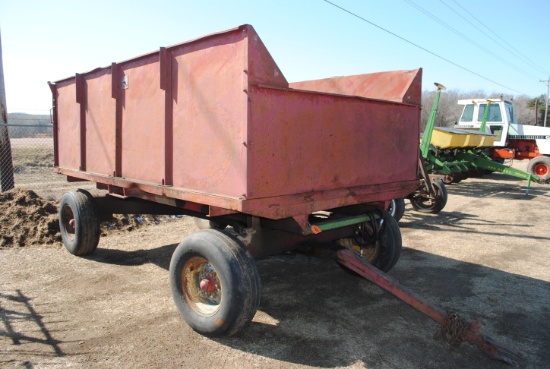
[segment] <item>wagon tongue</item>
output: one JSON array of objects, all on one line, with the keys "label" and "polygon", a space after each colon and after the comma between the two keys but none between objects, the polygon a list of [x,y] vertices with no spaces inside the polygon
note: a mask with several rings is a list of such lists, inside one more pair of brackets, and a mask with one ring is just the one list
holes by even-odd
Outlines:
[{"label": "wagon tongue", "polygon": [[479,333],[479,322],[469,323],[463,320],[455,313],[449,313],[429,302],[412,290],[400,284],[398,281],[377,268],[366,262],[355,253],[349,250],[340,250],[337,256],[337,262],[343,265],[384,289],[426,315],[441,325],[441,331],[436,335],[446,340],[452,345],[456,346],[465,340],[475,344],[482,350],[493,358],[515,365],[524,360],[522,353],[499,342],[488,336],[483,335]]}]

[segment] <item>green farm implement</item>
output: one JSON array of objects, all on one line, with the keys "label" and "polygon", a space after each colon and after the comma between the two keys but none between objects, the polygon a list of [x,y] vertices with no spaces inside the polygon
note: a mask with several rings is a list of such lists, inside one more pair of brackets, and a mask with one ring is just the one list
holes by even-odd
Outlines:
[{"label": "green farm implement", "polygon": [[[491,172],[499,172],[528,181],[526,194],[528,192],[531,182],[547,182],[549,176],[538,176],[536,170],[531,170],[527,172],[513,168],[503,164],[504,159],[500,158],[493,160],[491,158],[497,144],[495,135],[489,132],[496,131],[491,126],[487,129],[488,112],[496,110],[489,107],[493,101],[495,108],[500,108],[502,104],[502,99],[488,99],[484,101],[486,108],[480,118],[481,123],[478,127],[466,129],[435,127],[435,121],[437,114],[441,92],[446,88],[444,86],[436,83],[438,89],[427,124],[420,142],[419,161],[419,171],[420,185],[417,190],[407,196],[416,211],[435,214],[439,213],[445,206],[447,201],[447,192],[445,184],[457,183],[464,179],[471,177],[478,177]],[[404,213],[404,199],[393,199],[390,205],[389,211],[398,221]],[[502,149],[497,152],[508,151]],[[539,172],[544,175],[544,170]]]},{"label": "green farm implement", "polygon": [[[529,188],[532,181],[539,182],[543,181],[537,175],[513,168],[492,160],[487,154],[488,150],[493,147],[495,140],[495,135],[486,132],[486,125],[489,108],[485,109],[482,123],[479,129],[471,130],[434,127],[441,91],[445,89],[443,85],[435,84],[438,88],[430,116],[420,143],[420,154],[426,169],[430,174],[440,175],[446,184],[456,183],[469,177],[477,177],[490,172],[499,172],[529,181],[526,188]],[[487,107],[492,103],[491,99],[487,99]]]}]

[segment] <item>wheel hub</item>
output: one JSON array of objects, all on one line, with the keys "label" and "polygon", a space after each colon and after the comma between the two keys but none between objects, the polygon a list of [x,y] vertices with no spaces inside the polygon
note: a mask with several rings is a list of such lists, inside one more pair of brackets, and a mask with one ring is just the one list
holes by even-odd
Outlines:
[{"label": "wheel hub", "polygon": [[362,247],[357,244],[354,239],[350,238],[344,238],[337,241],[340,245],[344,247],[352,250],[362,257],[366,262],[372,263],[378,256],[380,250],[380,246],[379,242],[369,245],[365,247]]},{"label": "wheel hub", "polygon": [[201,280],[199,285],[201,290],[205,292],[210,293],[214,292],[216,289],[216,283],[213,277],[211,276],[207,276],[207,277]]},{"label": "wheel hub", "polygon": [[62,208],[64,209],[63,210],[61,215],[62,219],[62,226],[64,229],[66,233],[67,238],[70,240],[74,240],[75,236],[76,226],[76,221],[72,210],[69,205]]},{"label": "wheel hub", "polygon": [[535,166],[534,171],[537,176],[544,176],[548,174],[549,170],[548,166],[546,164],[540,163]]},{"label": "wheel hub", "polygon": [[182,290],[189,305],[196,313],[206,316],[213,315],[220,307],[222,295],[222,287],[217,273],[213,266],[204,258],[199,256],[195,256],[186,261],[181,273]]}]

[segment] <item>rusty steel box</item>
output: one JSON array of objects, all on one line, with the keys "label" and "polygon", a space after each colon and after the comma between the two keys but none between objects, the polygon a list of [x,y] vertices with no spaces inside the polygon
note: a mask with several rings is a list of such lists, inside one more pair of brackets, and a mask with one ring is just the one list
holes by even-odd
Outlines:
[{"label": "rusty steel box", "polygon": [[289,84],[252,26],[244,25],[233,29],[169,47],[129,60],[64,79],[52,83],[55,156],[55,171],[67,176],[69,180],[88,180],[118,196],[138,197],[177,206],[179,200],[210,206],[212,213],[239,212],[275,219],[307,214],[318,210],[403,197],[414,191],[418,186],[417,173],[421,86],[421,70],[386,72]]}]

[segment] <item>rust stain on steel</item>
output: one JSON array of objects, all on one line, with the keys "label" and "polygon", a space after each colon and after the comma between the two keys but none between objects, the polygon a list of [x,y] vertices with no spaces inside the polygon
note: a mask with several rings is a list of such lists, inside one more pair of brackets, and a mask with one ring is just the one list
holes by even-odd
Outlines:
[{"label": "rust stain on steel", "polygon": [[415,189],[417,166],[420,110],[416,96],[421,94],[420,71],[400,71],[331,79],[333,85],[349,85],[348,89],[324,91],[311,84],[311,91],[292,89],[252,26],[243,26],[174,46],[83,74],[56,82],[58,172],[120,188],[138,187],[143,192],[274,218],[297,216],[320,208],[354,204],[363,201],[386,201],[393,197],[404,197]]}]

